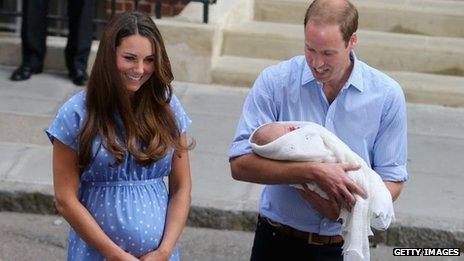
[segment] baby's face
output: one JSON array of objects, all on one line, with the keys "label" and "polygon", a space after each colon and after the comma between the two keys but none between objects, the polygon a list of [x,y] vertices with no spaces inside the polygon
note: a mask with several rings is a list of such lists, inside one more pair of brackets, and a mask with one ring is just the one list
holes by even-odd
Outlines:
[{"label": "baby's face", "polygon": [[299,128],[299,127],[293,125],[287,124],[278,124],[276,128],[276,133],[279,134],[279,137],[284,135]]},{"label": "baby's face", "polygon": [[253,142],[259,145],[264,145],[269,143],[281,137],[286,134],[295,130],[299,129],[299,127],[294,125],[289,124],[277,123],[271,123],[261,127],[254,135],[253,140]]}]

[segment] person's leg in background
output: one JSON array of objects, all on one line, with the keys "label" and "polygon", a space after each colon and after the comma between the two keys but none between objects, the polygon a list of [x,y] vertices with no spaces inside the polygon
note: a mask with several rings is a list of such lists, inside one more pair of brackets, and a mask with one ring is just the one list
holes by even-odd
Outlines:
[{"label": "person's leg in background", "polygon": [[67,44],[65,51],[65,56],[67,68],[68,68],[70,77],[74,84],[81,86],[86,84],[88,77],[86,72],[87,68],[87,63],[91,48],[93,32],[93,25],[92,21],[95,13],[95,0],[73,0],[68,2],[69,32]]},{"label": "person's leg in background", "polygon": [[32,74],[42,72],[44,60],[46,52],[47,17],[48,9],[48,0],[23,0],[22,15],[21,40],[22,50],[22,62],[19,68],[12,73],[11,80],[15,81],[28,80]]}]

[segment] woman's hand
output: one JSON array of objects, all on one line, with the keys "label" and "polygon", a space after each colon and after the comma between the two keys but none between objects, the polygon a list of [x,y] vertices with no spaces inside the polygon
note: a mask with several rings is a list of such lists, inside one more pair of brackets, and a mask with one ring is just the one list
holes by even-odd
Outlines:
[{"label": "woman's hand", "polygon": [[297,190],[302,197],[309,202],[312,207],[324,216],[333,221],[337,221],[340,214],[340,207],[337,202],[333,199],[329,200],[320,197],[317,193],[310,190],[309,189],[306,184],[302,184],[304,190],[298,189]]},{"label": "woman's hand", "polygon": [[148,253],[145,255],[140,257],[140,260],[145,261],[165,261],[169,260],[169,259],[172,254],[170,251],[167,251],[163,249],[160,248],[156,250]]},{"label": "woman's hand", "polygon": [[137,261],[140,259],[138,259],[134,256],[128,253],[123,251],[122,253],[111,257],[108,257],[107,261]]}]

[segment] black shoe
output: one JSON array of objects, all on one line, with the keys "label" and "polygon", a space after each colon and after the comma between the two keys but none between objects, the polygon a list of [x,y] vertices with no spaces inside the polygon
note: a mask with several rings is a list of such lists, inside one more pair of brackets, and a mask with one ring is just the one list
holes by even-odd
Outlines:
[{"label": "black shoe", "polygon": [[86,71],[79,69],[70,72],[69,76],[74,84],[79,86],[83,86],[87,83],[88,79],[88,75]]},{"label": "black shoe", "polygon": [[26,80],[30,78],[32,74],[37,74],[42,72],[42,68],[35,69],[28,66],[25,66],[21,65],[20,67],[13,72],[10,78],[13,81],[21,81]]}]

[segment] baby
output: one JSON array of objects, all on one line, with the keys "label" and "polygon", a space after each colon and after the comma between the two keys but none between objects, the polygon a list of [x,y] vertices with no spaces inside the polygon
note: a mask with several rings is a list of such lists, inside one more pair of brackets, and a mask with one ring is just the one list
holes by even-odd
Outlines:
[{"label": "baby", "polygon": [[[251,137],[251,142],[253,145],[254,152],[259,155],[267,158],[276,159],[275,155],[266,155],[266,151],[263,151],[264,146],[291,132],[299,129],[301,127],[294,124],[286,123],[273,122],[261,126],[255,130]],[[294,150],[290,152],[295,156],[295,154],[303,154],[304,160],[302,161],[323,162],[336,162],[336,159],[331,151],[327,150],[320,135],[318,135],[307,133],[304,138],[304,147],[291,145],[287,147],[282,147],[283,150]],[[321,196],[322,198],[329,199],[328,195],[322,190],[321,190],[317,184],[309,182],[307,186],[310,190],[315,192]],[[299,189],[304,189],[301,185],[297,184],[293,184],[293,186]],[[297,158],[293,156],[292,160],[297,161],[301,161]],[[281,151],[284,153],[289,151]]]},{"label": "baby", "polygon": [[274,122],[260,126],[255,132],[252,138],[252,142],[256,144],[261,146],[269,143],[286,134],[299,128],[299,126],[296,126],[292,124],[281,123],[277,122]]},{"label": "baby", "polygon": [[[372,235],[371,226],[377,229],[387,229],[394,217],[393,205],[391,195],[378,174],[370,168],[364,160],[354,152],[342,141],[332,133],[322,126],[311,122],[275,122],[262,125],[251,134],[249,141],[254,152],[263,157],[275,160],[300,161],[305,161],[331,163],[355,163],[362,166],[359,170],[347,172],[348,176],[364,189],[370,195],[366,200],[356,195],[356,203],[351,213],[344,208],[340,210],[340,218],[342,222],[342,235],[345,241],[343,246],[344,260],[369,260],[369,248],[368,235]],[[328,199],[328,195],[313,183],[308,183],[308,188],[317,193],[323,198]],[[303,189],[301,185],[290,185],[299,188]]]}]

